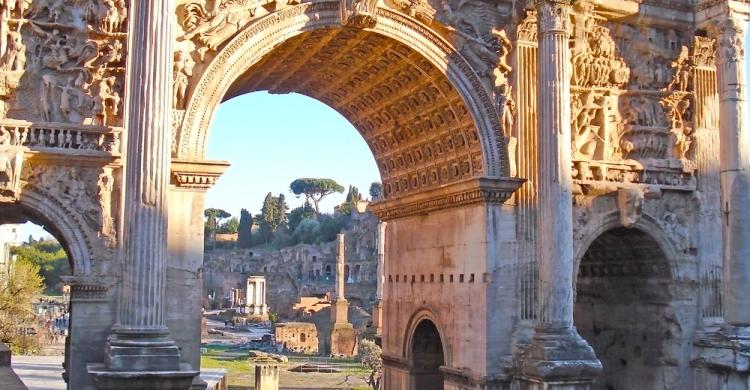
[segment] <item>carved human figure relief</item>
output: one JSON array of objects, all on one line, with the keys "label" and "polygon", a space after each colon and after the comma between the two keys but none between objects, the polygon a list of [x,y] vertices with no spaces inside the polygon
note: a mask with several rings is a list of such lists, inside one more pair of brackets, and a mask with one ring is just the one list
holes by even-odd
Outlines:
[{"label": "carved human figure relief", "polygon": [[495,92],[495,97],[498,110],[500,114],[500,119],[506,146],[507,146],[509,164],[510,176],[517,176],[516,158],[518,139],[515,135],[514,120],[516,112],[515,105],[512,95],[512,87],[507,84],[505,84],[498,87]]},{"label": "carved human figure relief", "polygon": [[620,223],[625,227],[629,227],[637,223],[641,217],[643,210],[644,192],[641,187],[632,187],[630,188],[622,188],[617,191],[617,201],[620,217]]},{"label": "carved human figure relief", "polygon": [[256,15],[258,8],[262,6],[274,4],[275,0],[209,0],[205,2],[191,2],[178,9],[178,15],[185,33],[177,39],[184,41],[191,40],[195,42],[199,61],[204,61],[207,53],[216,51],[220,46],[248,24]]},{"label": "carved human figure relief", "polygon": [[185,107],[189,82],[190,77],[193,75],[193,69],[196,63],[190,58],[189,54],[179,50],[175,52],[173,75],[174,79],[174,102],[175,108],[183,109]]},{"label": "carved human figure relief", "polygon": [[[21,148],[13,147],[4,147],[0,146],[0,201],[4,198],[17,199],[19,194],[19,185],[24,157],[24,154]],[[5,145],[5,143],[0,140],[0,145]]]},{"label": "carved human figure relief", "polygon": [[109,235],[113,233],[114,229],[112,214],[112,194],[114,186],[114,180],[111,168],[106,168],[105,166],[100,174],[97,184],[98,191],[99,205],[101,209],[101,226],[102,231]]},{"label": "carved human figure relief", "polygon": [[456,46],[485,84],[488,91],[493,91],[498,87],[507,83],[510,77],[511,68],[508,62],[508,57],[512,49],[512,44],[504,28],[500,27],[507,23],[507,16],[501,14],[496,7],[488,3],[480,1],[458,0],[441,0],[441,8],[438,18],[442,23],[447,35],[453,39]]},{"label": "carved human figure relief", "polygon": [[394,0],[396,7],[408,15],[428,25],[432,23],[435,18],[437,11],[427,0]]},{"label": "carved human figure relief", "polygon": [[376,14],[377,0],[340,0],[340,8],[342,25],[357,28],[364,28],[373,27],[376,22]]},{"label": "carved human figure relief", "polygon": [[3,70],[15,72],[24,70],[26,63],[26,52],[25,54],[26,47],[23,43],[21,33],[17,31],[12,30],[8,32],[7,48],[3,56],[2,66]]}]

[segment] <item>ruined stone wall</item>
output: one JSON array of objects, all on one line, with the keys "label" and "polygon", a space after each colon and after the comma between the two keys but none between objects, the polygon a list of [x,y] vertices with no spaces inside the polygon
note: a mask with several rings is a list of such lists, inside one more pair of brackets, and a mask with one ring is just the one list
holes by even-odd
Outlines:
[{"label": "ruined stone wall", "polygon": [[288,322],[286,323],[280,323],[275,325],[275,339],[277,344],[281,344],[283,348],[291,352],[316,355],[318,354],[319,341],[318,340],[318,332],[314,324],[308,323]]},{"label": "ruined stone wall", "polygon": [[[243,287],[248,275],[265,275],[268,281],[267,302],[271,309],[287,318],[294,318],[297,314],[292,308],[301,296],[318,295],[333,291],[335,280],[336,248],[335,242],[317,244],[302,244],[277,250],[255,248],[243,249],[224,249],[206,250],[204,255],[203,276],[203,292],[205,298],[212,292],[220,303],[224,297],[228,297],[230,289]],[[349,228],[345,230],[346,238],[347,299],[364,308],[370,308],[375,300],[375,295],[377,272],[376,236],[377,228],[377,218],[370,212],[359,213],[355,209],[352,213],[352,220]],[[204,301],[206,306],[211,303]]]}]

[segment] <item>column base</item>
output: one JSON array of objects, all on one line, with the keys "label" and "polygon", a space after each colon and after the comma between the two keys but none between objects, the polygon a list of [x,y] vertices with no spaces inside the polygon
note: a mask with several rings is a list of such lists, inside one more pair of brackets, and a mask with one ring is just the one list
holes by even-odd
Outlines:
[{"label": "column base", "polygon": [[725,377],[733,382],[730,377],[744,378],[737,383],[744,383],[744,387],[736,387],[740,389],[748,389],[750,376],[750,327],[738,327],[723,325],[720,329],[704,333],[695,343],[695,356],[691,363],[697,374]]},{"label": "column base", "polygon": [[521,389],[543,389],[560,387],[567,389],[589,389],[593,381],[602,372],[602,366],[595,353],[588,343],[579,335],[575,327],[559,329],[537,328],[531,343],[521,359]]},{"label": "column base", "polygon": [[356,331],[351,324],[347,323],[345,324],[335,324],[332,330],[330,338],[331,344],[331,355],[338,357],[349,357],[356,356],[358,352],[358,336]]},{"label": "column base", "polygon": [[180,371],[180,354],[178,346],[173,341],[166,337],[150,338],[136,338],[132,337],[122,338],[115,334],[110,337],[105,353],[105,365],[107,369],[114,372],[121,371],[135,372],[140,371],[148,372],[165,371]]},{"label": "column base", "polygon": [[338,298],[332,303],[331,308],[331,321],[335,324],[348,324],[348,309],[349,305],[347,300],[343,298]]},{"label": "column base", "polygon": [[191,371],[187,365],[176,371],[111,371],[103,364],[89,364],[87,367],[89,374],[94,377],[94,385],[97,390],[130,390],[134,389],[145,390],[188,390],[192,387],[194,378],[199,375],[199,371]]}]

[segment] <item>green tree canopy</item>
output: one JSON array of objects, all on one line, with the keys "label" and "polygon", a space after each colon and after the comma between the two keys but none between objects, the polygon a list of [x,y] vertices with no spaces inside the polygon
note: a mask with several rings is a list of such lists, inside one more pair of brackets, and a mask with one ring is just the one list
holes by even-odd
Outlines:
[{"label": "green tree canopy", "polygon": [[320,213],[319,204],[324,197],[336,192],[343,193],[344,187],[339,184],[335,181],[327,178],[300,178],[293,181],[290,185],[291,192],[298,196],[304,194],[307,201],[312,201],[315,208],[316,213]]},{"label": "green tree canopy", "polygon": [[252,227],[254,223],[253,218],[250,212],[246,209],[242,209],[238,228],[238,246],[241,248],[250,248],[252,245]]},{"label": "green tree canopy", "polygon": [[206,219],[205,226],[205,232],[208,234],[212,234],[216,232],[219,226],[220,221],[227,218],[231,217],[231,214],[221,209],[215,208],[209,208],[204,211],[204,215]]},{"label": "green tree canopy", "polygon": [[239,221],[236,217],[232,217],[224,222],[218,227],[217,232],[223,234],[233,234],[238,232],[239,225]]},{"label": "green tree canopy", "polygon": [[288,226],[290,231],[293,232],[295,231],[302,220],[307,218],[311,218],[315,215],[315,211],[308,201],[301,206],[291,210],[288,216]]},{"label": "green tree canopy", "polygon": [[373,341],[367,339],[363,339],[359,348],[359,356],[363,366],[371,371],[368,380],[368,384],[375,390],[380,389],[380,385],[383,369],[381,356],[382,352],[381,348]]},{"label": "green tree canopy", "polygon": [[286,226],[288,205],[286,203],[285,198],[282,193],[277,197],[275,197],[269,192],[264,200],[261,212],[259,227],[259,233],[261,234],[263,241],[267,243],[271,241],[273,235],[278,229]]},{"label": "green tree canopy", "polygon": [[376,200],[381,199],[383,194],[382,189],[382,184],[379,182],[374,182],[370,184],[369,193],[372,200]]},{"label": "green tree canopy", "polygon": [[18,259],[8,267],[0,267],[0,342],[9,343],[15,354],[19,352],[19,346],[20,342],[17,329],[33,325],[35,317],[32,302],[41,294],[43,286],[43,278],[39,274],[39,267],[24,259]]},{"label": "green tree canopy", "polygon": [[62,285],[60,276],[68,275],[72,274],[69,261],[65,252],[59,242],[53,239],[44,239],[11,248],[11,253],[17,256],[17,259],[25,261],[38,267],[40,271],[46,286],[46,292],[53,295],[60,294]]}]

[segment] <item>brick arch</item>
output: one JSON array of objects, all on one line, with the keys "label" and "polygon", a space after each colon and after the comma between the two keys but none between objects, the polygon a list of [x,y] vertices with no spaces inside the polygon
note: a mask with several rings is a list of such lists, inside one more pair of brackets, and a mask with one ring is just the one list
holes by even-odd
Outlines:
[{"label": "brick arch", "polygon": [[508,160],[496,109],[491,97],[469,65],[453,47],[431,30],[404,15],[378,8],[378,21],[372,29],[341,28],[338,2],[318,1],[283,9],[253,22],[225,45],[211,61],[192,90],[182,122],[175,134],[175,158],[203,159],[211,120],[219,104],[226,99],[253,91],[266,90],[277,93],[298,92],[315,98],[332,107],[349,120],[366,140],[378,164],[387,197],[406,195],[427,188],[478,176],[508,177]]}]

